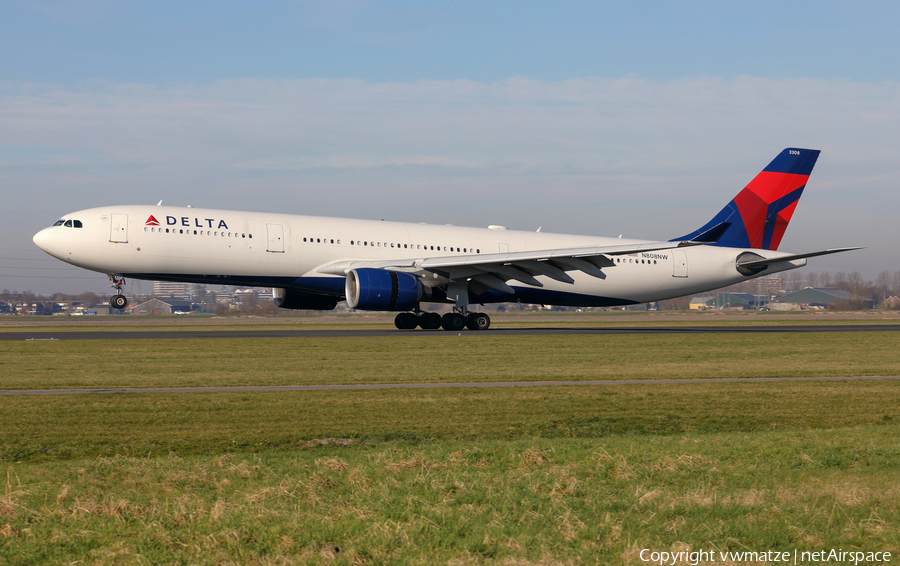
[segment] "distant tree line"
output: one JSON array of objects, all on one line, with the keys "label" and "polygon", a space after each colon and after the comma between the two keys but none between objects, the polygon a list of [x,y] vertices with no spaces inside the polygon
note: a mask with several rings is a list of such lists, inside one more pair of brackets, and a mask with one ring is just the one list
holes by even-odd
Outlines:
[{"label": "distant tree line", "polygon": [[[873,280],[864,279],[858,271],[829,273],[825,272],[818,273],[794,270],[781,275],[784,292],[791,293],[808,287],[825,288],[838,288],[872,301],[876,307],[900,311],[900,271],[883,271]],[[217,293],[200,286],[192,301],[202,310],[220,315],[241,314],[268,315],[293,312],[276,307],[271,300],[261,300],[256,293],[249,293],[228,303],[219,303]],[[30,291],[22,292],[3,289],[0,293],[0,302],[12,305],[23,303],[30,304],[46,303],[77,302],[85,309],[106,304],[108,298],[89,292],[73,295],[58,293],[46,295],[36,295]],[[658,310],[688,310],[692,296],[687,296],[658,302]],[[752,280],[719,290],[722,292],[742,292],[756,295],[761,293],[759,280]],[[834,306],[844,309],[865,308],[865,301],[847,301]]]},{"label": "distant tree line", "polygon": [[[837,288],[847,291],[864,299],[870,299],[877,308],[900,310],[900,271],[883,271],[873,280],[867,280],[858,271],[829,273],[825,272],[816,273],[798,270],[781,274],[783,290],[787,293],[799,291],[807,287],[820,288]],[[768,294],[761,287],[759,280],[755,279],[718,290],[721,292],[741,292],[755,295]],[[659,302],[659,310],[688,310],[692,296],[688,296]],[[832,308],[843,310],[867,309],[867,301],[855,299],[834,303]]]}]

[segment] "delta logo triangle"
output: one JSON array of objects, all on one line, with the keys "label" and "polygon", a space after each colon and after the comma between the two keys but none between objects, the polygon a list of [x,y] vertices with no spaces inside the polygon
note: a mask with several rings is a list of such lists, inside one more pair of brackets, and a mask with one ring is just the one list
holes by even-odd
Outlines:
[{"label": "delta logo triangle", "polygon": [[158,220],[152,215],[150,215],[145,224],[145,225],[150,226],[158,226],[160,225]]}]

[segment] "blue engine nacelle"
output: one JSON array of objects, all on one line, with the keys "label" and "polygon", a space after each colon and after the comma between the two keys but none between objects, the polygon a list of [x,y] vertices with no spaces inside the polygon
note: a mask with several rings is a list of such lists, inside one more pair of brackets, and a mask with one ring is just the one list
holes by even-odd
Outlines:
[{"label": "blue engine nacelle", "polygon": [[364,310],[391,311],[406,311],[414,308],[422,298],[423,288],[417,277],[406,273],[370,268],[351,269],[346,278],[345,294],[348,305],[352,308]]},{"label": "blue engine nacelle", "polygon": [[273,288],[273,299],[276,306],[280,308],[289,309],[314,310],[330,310],[334,309],[339,299],[338,297],[315,294],[289,289]]}]

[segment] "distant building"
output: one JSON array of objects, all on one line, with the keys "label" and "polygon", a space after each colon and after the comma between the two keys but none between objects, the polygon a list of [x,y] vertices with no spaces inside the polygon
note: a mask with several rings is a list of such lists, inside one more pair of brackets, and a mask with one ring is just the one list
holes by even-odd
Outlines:
[{"label": "distant building", "polygon": [[154,298],[130,308],[130,313],[136,315],[140,314],[149,315],[172,314],[173,310],[172,304]]},{"label": "distant building", "polygon": [[713,295],[697,296],[692,298],[689,307],[692,310],[723,309],[727,308],[750,309],[756,309],[764,305],[768,302],[768,296],[762,295],[754,295],[747,293],[732,292],[734,293],[721,293],[717,295]]},{"label": "distant building", "polygon": [[803,307],[826,308],[836,303],[837,305],[844,304],[850,306],[854,304],[861,305],[865,308],[869,309],[873,307],[873,300],[849,292],[838,288],[816,288],[808,287],[799,291],[787,294],[772,301],[776,303],[796,303]]},{"label": "distant building", "polygon": [[154,286],[153,295],[161,299],[173,299],[190,300],[190,294],[187,283],[158,281],[154,281]]},{"label": "distant building", "polygon": [[769,277],[766,278],[759,278],[750,282],[753,284],[759,289],[760,294],[764,294],[770,296],[780,295],[783,291],[783,278]]}]

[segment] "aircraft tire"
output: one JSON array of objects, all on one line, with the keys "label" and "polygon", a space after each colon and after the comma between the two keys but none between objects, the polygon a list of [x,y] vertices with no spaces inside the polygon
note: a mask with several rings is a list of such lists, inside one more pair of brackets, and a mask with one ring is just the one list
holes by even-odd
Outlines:
[{"label": "aircraft tire", "polygon": [[421,313],[418,318],[418,326],[424,330],[435,330],[441,327],[442,320],[440,315],[436,313]]},{"label": "aircraft tire", "polygon": [[455,331],[462,330],[466,324],[466,319],[461,315],[457,313],[447,313],[442,318],[441,325],[444,330],[451,331]]},{"label": "aircraft tire", "polygon": [[124,295],[118,294],[111,298],[109,303],[113,308],[118,309],[124,309],[127,305],[127,299]]},{"label": "aircraft tire", "polygon": [[466,319],[466,326],[471,330],[487,330],[490,326],[490,317],[483,313],[471,313]]},{"label": "aircraft tire", "polygon": [[418,318],[415,314],[407,312],[401,312],[396,316],[394,322],[397,329],[404,330],[408,330],[415,329],[418,324]]}]

